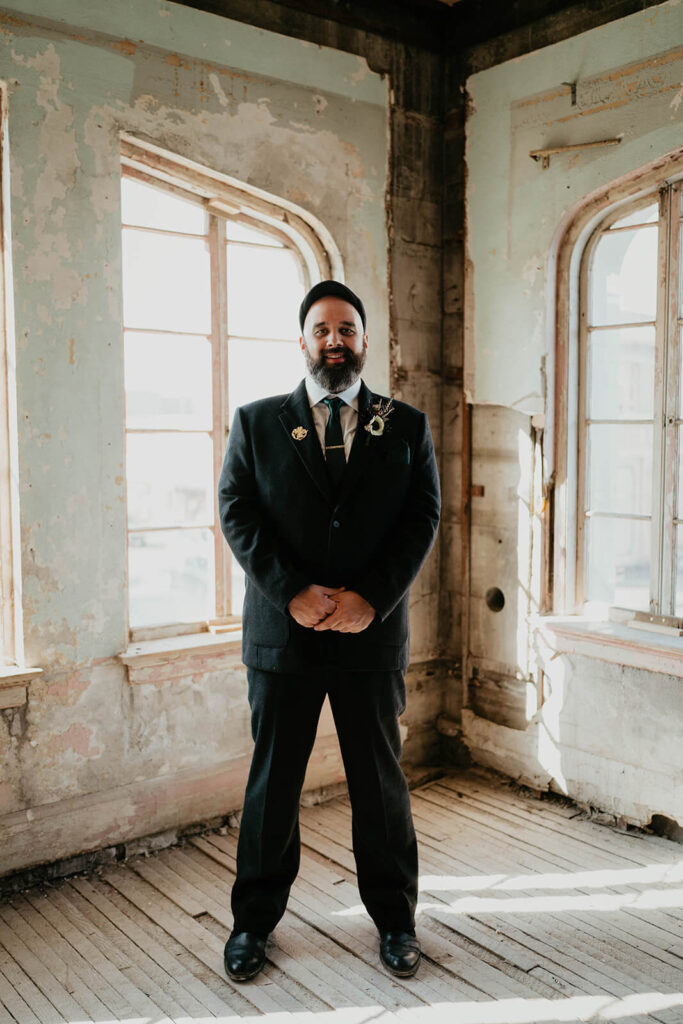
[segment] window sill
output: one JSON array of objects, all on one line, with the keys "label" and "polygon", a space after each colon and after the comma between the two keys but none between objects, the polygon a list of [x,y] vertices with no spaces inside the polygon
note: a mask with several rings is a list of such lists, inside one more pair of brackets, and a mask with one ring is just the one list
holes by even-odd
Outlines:
[{"label": "window sill", "polygon": [[130,684],[152,683],[158,685],[163,682],[198,674],[203,671],[215,670],[217,661],[223,667],[241,664],[241,631],[232,631],[225,634],[206,632],[135,642],[117,656],[127,667]]},{"label": "window sill", "polygon": [[679,677],[683,677],[683,639],[643,631],[618,622],[593,620],[577,616],[551,616],[536,616],[532,621],[532,627],[536,636],[558,653],[578,654],[625,666]]},{"label": "window sill", "polygon": [[0,710],[22,706],[27,703],[28,695],[28,684],[43,673],[41,668],[24,668],[14,665],[0,667]]}]

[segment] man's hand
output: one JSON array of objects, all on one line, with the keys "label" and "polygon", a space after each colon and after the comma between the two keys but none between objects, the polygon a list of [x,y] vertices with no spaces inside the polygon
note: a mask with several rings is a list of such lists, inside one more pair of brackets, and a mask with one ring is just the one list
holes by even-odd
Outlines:
[{"label": "man's hand", "polygon": [[295,596],[288,604],[288,611],[299,625],[309,628],[314,627],[337,609],[336,601],[332,600],[332,596],[340,594],[344,589],[343,587],[335,588],[324,587],[319,585],[309,585]]},{"label": "man's hand", "polygon": [[342,632],[353,633],[359,633],[368,627],[375,617],[375,610],[359,593],[344,590],[344,593],[338,592],[335,598],[336,610],[329,615],[315,626],[316,631],[320,631],[330,629]]}]

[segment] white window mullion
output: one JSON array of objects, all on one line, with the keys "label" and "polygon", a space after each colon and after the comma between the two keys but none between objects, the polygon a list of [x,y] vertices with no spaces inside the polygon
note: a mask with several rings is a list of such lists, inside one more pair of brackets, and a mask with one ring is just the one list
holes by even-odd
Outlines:
[{"label": "white window mullion", "polygon": [[668,188],[667,232],[668,244],[665,266],[661,270],[667,351],[665,426],[665,457],[663,519],[663,532],[662,615],[676,615],[676,574],[677,532],[676,517],[681,517],[682,510],[677,507],[679,469],[680,419],[679,401],[680,387],[680,336],[678,320],[680,298],[679,293],[680,219],[681,186],[679,182]]},{"label": "white window mullion", "polygon": [[668,366],[666,308],[666,275],[661,269],[666,266],[669,248],[668,232],[670,199],[668,190],[664,188],[659,193],[659,228],[657,253],[658,275],[657,314],[655,333],[655,376],[652,486],[652,537],[651,560],[650,613],[657,615],[665,614],[663,599],[665,581],[667,577],[664,554],[666,541],[664,516],[666,489],[665,459],[667,435],[666,419],[667,401],[667,378]]},{"label": "white window mullion", "polygon": [[582,258],[580,272],[580,298],[578,368],[578,404],[577,427],[578,465],[579,469],[577,483],[577,535],[576,608],[582,609],[586,599],[585,590],[586,556],[586,505],[588,458],[586,421],[587,417],[588,365],[587,353],[588,343],[588,317],[591,261],[597,236],[594,236],[587,246]]},{"label": "white window mullion", "polygon": [[[227,373],[226,336],[227,332],[225,246],[225,219],[215,214],[209,214],[209,239],[211,270],[212,326],[211,338],[212,346],[212,371],[213,413],[212,426],[214,461],[214,482],[213,493],[216,497],[219,477],[221,471],[227,433],[228,416],[227,403]],[[231,613],[231,558],[229,549],[224,540],[216,514],[214,530],[216,581],[216,616],[218,620],[227,618]]]}]

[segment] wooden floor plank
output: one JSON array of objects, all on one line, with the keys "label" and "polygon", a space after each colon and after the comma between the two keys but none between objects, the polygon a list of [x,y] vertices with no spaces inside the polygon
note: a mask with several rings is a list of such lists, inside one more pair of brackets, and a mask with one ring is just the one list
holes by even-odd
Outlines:
[{"label": "wooden floor plank", "polygon": [[[170,952],[158,942],[154,934],[139,923],[138,915],[146,925],[149,921],[128,903],[123,909],[116,904],[116,894],[97,881],[74,878],[64,896],[75,908],[96,925],[105,945],[120,962],[120,968],[126,976],[135,970],[136,1002],[139,1014],[154,1016],[162,1012],[158,1002],[163,1000],[159,993],[167,993],[183,1007],[186,1015],[198,1016],[217,1015],[225,1011],[225,1002],[191,972],[186,969],[177,953]],[[244,1003],[243,1009],[251,1004]]]},{"label": "wooden floor plank", "polygon": [[60,910],[54,892],[28,894],[23,906],[32,908],[32,915],[29,919],[25,910],[23,915],[50,945],[57,951],[61,950],[64,960],[80,970],[81,976],[91,991],[95,992],[115,1017],[129,1018],[136,1015],[134,1008],[122,993],[127,987],[123,976],[77,927],[73,926]]},{"label": "wooden floor plank", "polygon": [[[612,994],[626,994],[637,991],[638,982],[644,980],[644,976],[631,961],[628,970],[624,970],[617,957],[607,958],[607,963],[600,964],[600,956],[595,959],[599,969],[592,974],[593,981]],[[573,959],[579,961],[576,976],[580,976],[586,972],[587,959],[583,954],[583,947],[591,944],[591,937],[583,928],[578,928],[575,942],[570,929],[561,926],[559,939],[545,928],[538,929],[547,942],[544,951],[549,963],[545,969],[556,959],[558,946],[562,947],[565,959],[568,950],[577,954]],[[347,801],[336,801],[334,807],[327,810],[326,824],[322,822],[323,815],[319,815],[316,824],[317,829],[322,830],[326,827],[339,840],[345,824],[339,819],[344,812],[348,813]],[[604,946],[593,943],[596,952],[601,952]],[[661,981],[662,971],[654,971]],[[663,979],[669,982],[670,976]],[[542,947],[536,946],[537,951]]]},{"label": "wooden floor plank", "polygon": [[[374,926],[363,911],[358,917],[349,918],[343,914],[344,906],[335,895],[325,893],[305,880],[308,868],[303,857],[299,876],[292,891],[292,896],[298,897],[299,905],[296,911],[306,919],[311,911],[318,916],[318,922],[330,922],[336,918],[336,931],[345,932],[352,949],[369,963],[376,964],[378,959],[378,936]],[[428,1003],[446,995],[453,995],[453,979],[445,978],[445,972],[440,972],[433,967],[431,971],[425,963],[425,970],[420,972],[420,979],[414,978],[410,980],[410,991]],[[236,851],[235,836],[222,836],[213,839],[225,851],[232,847],[233,856]]]},{"label": "wooden floor plank", "polygon": [[[293,917],[295,914],[319,941],[324,942],[328,947],[337,951],[337,956],[347,963],[351,964],[354,972],[369,983],[377,986],[382,1000],[388,999],[391,1005],[404,1006],[413,1005],[414,1001],[410,995],[405,993],[404,989],[378,971],[375,959],[363,957],[361,948],[352,943],[348,935],[324,914],[318,913],[315,908],[309,908],[299,895],[296,887],[290,896],[289,907]],[[207,860],[227,869],[230,865],[234,872],[234,857],[204,839],[197,837],[191,841],[195,847]]]},{"label": "wooden floor plank", "polygon": [[88,939],[92,947],[88,952],[94,963],[101,965],[103,960],[109,963],[107,975],[112,985],[131,1006],[129,1016],[170,1016],[189,1013],[206,1014],[206,1009],[169,976],[161,978],[161,985],[139,966],[137,960],[139,952],[132,947],[132,956],[126,955],[122,947],[125,941],[122,935],[103,918],[97,924],[97,912],[76,891],[64,887],[51,893],[51,898],[65,919],[76,929],[87,929]]},{"label": "wooden floor plank", "polygon": [[583,843],[609,850],[624,860],[631,860],[641,864],[657,861],[664,863],[677,859],[676,853],[670,849],[671,844],[664,840],[640,831],[627,831],[599,824],[585,817],[576,807],[562,808],[552,801],[531,797],[523,799],[504,785],[478,784],[473,780],[460,780],[446,776],[436,782],[432,788],[435,793],[445,789],[452,793],[462,792],[463,797],[477,800],[482,808],[497,807],[509,814],[524,820],[532,820],[544,823],[545,827],[562,835],[569,833]]},{"label": "wooden floor plank", "polygon": [[[209,931],[180,910],[168,899],[162,896],[151,886],[125,867],[105,872],[102,876],[106,882],[171,936],[181,942],[194,956],[217,974],[223,975],[223,943]],[[243,986],[240,994],[258,1010],[264,1013],[280,1012],[288,1009],[289,999],[281,997],[276,987],[270,984],[265,976],[261,975],[249,987]]]},{"label": "wooden floor plank", "polygon": [[[276,931],[274,942],[288,955],[293,955],[289,940],[293,933],[307,944],[312,963],[318,957],[322,957],[326,966],[335,970],[339,975],[336,984],[343,984],[345,994],[362,1003],[370,998],[389,1008],[396,1008],[401,1005],[396,998],[396,989],[384,991],[377,983],[378,977],[376,969],[369,968],[363,961],[354,956],[340,956],[341,950],[329,937],[317,929],[308,927],[307,923],[293,913],[287,915]],[[201,880],[203,885],[215,887],[218,882],[221,892],[232,877],[225,868],[221,869],[219,865],[200,850],[195,848],[181,853],[183,870],[191,871],[194,877]]]},{"label": "wooden floor plank", "polygon": [[41,1024],[55,1024],[63,1019],[62,1014],[46,997],[29,976],[25,972],[16,960],[12,958],[2,945],[0,945],[0,970],[11,988],[29,1008]]},{"label": "wooden floor plank", "polygon": [[6,974],[0,969],[0,997],[10,1018],[18,1024],[39,1024],[39,1019]]},{"label": "wooden floor plank", "polygon": [[[499,853],[501,860],[488,859],[490,873],[495,874],[505,862],[509,863],[510,847],[515,851],[515,858],[518,864],[523,860],[525,871],[531,874],[539,871],[545,873],[552,864],[545,851],[540,855],[527,849],[521,850],[512,843],[506,846],[499,836],[468,825],[468,831],[461,830],[459,846],[475,851],[481,864],[482,849],[489,854]],[[671,945],[676,941],[679,933],[679,926],[671,917],[652,911],[647,913],[629,908],[626,912],[632,919],[628,927],[629,934],[638,936],[646,931],[651,936],[660,932],[660,943]],[[618,895],[621,891],[637,893],[639,889],[634,886],[604,886],[604,893]],[[591,890],[578,885],[576,892],[587,897],[591,897]],[[553,894],[540,891],[538,896],[551,899]],[[429,856],[434,857],[433,851],[429,847]],[[444,849],[440,847],[438,852],[444,854]],[[572,863],[571,871],[578,866]],[[468,841],[463,843],[465,836]]]},{"label": "wooden floor plank", "polygon": [[420,850],[418,931],[426,955],[416,977],[398,980],[379,966],[377,932],[359,899],[351,837],[351,809],[348,797],[301,809],[302,864],[284,917],[269,940],[267,968],[248,985],[236,985],[225,976],[221,952],[232,923],[230,906],[238,833],[234,828],[190,838],[174,848],[18,896],[0,905],[0,1024],[66,1024],[140,1019],[151,1024],[188,1024],[220,1017],[222,1024],[235,1024],[262,1015],[271,1024],[437,1024],[449,1022],[548,1024],[589,1019],[618,1024],[683,1024],[683,851],[659,838],[598,825],[569,805],[524,794],[480,771],[447,775],[410,793]]},{"label": "wooden floor plank", "polygon": [[[8,908],[0,908],[0,943],[46,997],[60,1013],[67,1015],[67,1020],[86,1021],[90,1019],[84,1009],[73,997],[70,990],[71,985],[66,966],[56,957],[47,955],[47,964],[14,930],[14,923],[16,915],[8,913]],[[9,924],[4,916],[7,912]]]},{"label": "wooden floor plank", "polygon": [[[204,907],[204,912],[212,916],[215,921],[225,929],[224,942],[232,928],[232,915],[226,904],[226,895],[224,891],[218,892],[215,887],[202,884],[202,879],[196,876],[188,878],[188,870],[174,870],[172,865],[176,864],[182,869],[182,863],[179,859],[176,850],[169,856],[161,853],[152,860],[134,863],[131,867],[151,884],[171,898],[173,892],[182,892],[184,900],[188,897]],[[299,936],[292,936],[286,928],[278,928],[276,940],[269,944],[268,958],[277,966],[282,966],[282,953],[289,957],[288,973],[309,992],[317,996],[324,1007],[333,1008],[327,998],[335,998],[334,1005],[353,1005],[352,1001],[336,983],[336,977],[328,971],[324,963],[315,963],[315,971],[311,971],[299,955],[301,944]]]}]

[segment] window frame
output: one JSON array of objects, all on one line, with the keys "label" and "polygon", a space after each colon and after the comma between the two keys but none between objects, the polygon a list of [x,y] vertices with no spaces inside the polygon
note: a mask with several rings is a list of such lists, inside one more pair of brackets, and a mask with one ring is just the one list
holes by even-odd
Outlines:
[{"label": "window frame", "polygon": [[[121,175],[167,191],[204,208],[207,214],[207,239],[210,257],[211,289],[211,332],[207,336],[211,345],[213,474],[212,493],[215,497],[229,431],[228,374],[227,265],[228,246],[250,244],[227,239],[226,224],[231,221],[266,233],[297,257],[307,290],[314,281],[333,277],[343,280],[340,254],[320,224],[291,204],[277,201],[262,191],[213,173],[208,169],[125,133],[121,133]],[[126,588],[128,634],[131,643],[204,632],[224,633],[240,628],[241,618],[231,613],[231,555],[215,513],[212,531],[214,535],[214,580],[216,603],[216,618],[204,621],[131,627],[128,573],[128,549],[131,530],[126,523]],[[128,433],[124,414],[124,431]]]},{"label": "window frame", "polygon": [[[578,466],[576,519],[577,537],[576,606],[582,609],[585,605],[586,551],[586,516],[585,511],[588,471],[587,416],[587,394],[589,386],[588,356],[590,289],[594,257],[599,243],[610,231],[614,223],[656,202],[658,206],[658,220],[652,223],[652,228],[658,231],[657,270],[667,256],[665,232],[661,230],[662,224],[669,214],[670,190],[679,188],[674,185],[648,193],[634,201],[607,212],[595,228],[582,252],[579,276],[579,343],[577,461]],[[649,521],[650,536],[655,541],[651,550],[659,550],[664,516],[662,509],[663,486],[661,469],[664,463],[662,433],[656,426],[662,421],[663,390],[659,382],[664,380],[662,362],[669,353],[669,341],[662,315],[664,301],[662,297],[663,274],[658,273],[657,301],[654,320],[630,324],[604,324],[604,330],[652,326],[655,334],[654,394],[652,419],[653,435],[653,468],[652,487],[653,503],[650,515],[633,515],[628,518]],[[661,582],[660,559],[652,556],[650,580],[650,612],[659,615],[668,614],[654,603],[651,595],[660,593]],[[609,611],[618,614],[619,609],[614,605]],[[616,230],[631,230],[638,225]],[[624,606],[623,611],[636,611]]]},{"label": "window frame", "polygon": [[21,579],[18,448],[18,420],[16,374],[16,357],[11,249],[11,230],[10,215],[8,109],[6,86],[0,82],[0,232],[3,241],[0,247],[0,669],[20,668],[24,666],[23,623]]},{"label": "window frame", "polygon": [[[584,616],[582,567],[583,539],[579,523],[583,515],[580,452],[580,437],[585,381],[582,365],[586,348],[581,334],[585,329],[585,269],[597,237],[607,224],[620,219],[632,208],[650,203],[661,190],[674,186],[678,189],[683,182],[683,146],[593,192],[569,210],[558,228],[549,257],[548,269],[555,286],[548,298],[548,328],[545,369],[549,381],[548,408],[544,433],[544,550],[540,615]],[[672,288],[666,298],[667,329],[674,344],[678,344],[676,311],[673,307]],[[634,611],[614,608],[605,617],[623,622],[635,619]],[[669,381],[666,395],[661,394],[661,407],[670,410],[672,401],[677,401],[673,382]],[[666,245],[675,245],[675,233],[669,230]],[[676,430],[680,419],[665,425],[665,429]],[[674,216],[676,204],[670,203],[669,218]],[[643,618],[661,618],[650,610]],[[673,566],[670,562],[667,570],[670,580]],[[662,353],[658,337],[655,351]],[[660,250],[665,243],[660,230]],[[656,367],[660,380],[667,379]],[[675,486],[669,493],[675,497]]]}]

